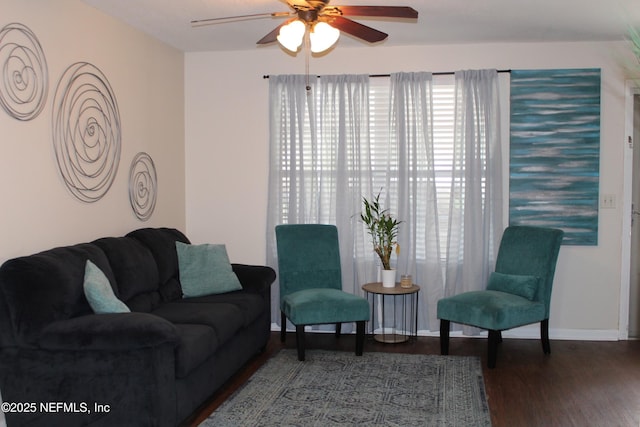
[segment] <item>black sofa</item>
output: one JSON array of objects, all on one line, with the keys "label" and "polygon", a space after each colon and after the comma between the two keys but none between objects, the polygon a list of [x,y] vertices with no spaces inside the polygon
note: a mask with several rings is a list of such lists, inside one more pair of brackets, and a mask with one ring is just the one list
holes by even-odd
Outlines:
[{"label": "black sofa", "polygon": [[[270,288],[276,273],[269,267],[232,264],[243,290],[183,299],[175,241],[190,242],[179,230],[164,228],[144,228],[132,232],[123,237],[110,237],[6,261],[0,268],[0,387],[8,426],[175,426],[186,419],[251,358],[266,346],[270,333]],[[83,292],[84,268],[89,259],[107,275],[116,296],[130,308],[130,313],[94,314]]]}]

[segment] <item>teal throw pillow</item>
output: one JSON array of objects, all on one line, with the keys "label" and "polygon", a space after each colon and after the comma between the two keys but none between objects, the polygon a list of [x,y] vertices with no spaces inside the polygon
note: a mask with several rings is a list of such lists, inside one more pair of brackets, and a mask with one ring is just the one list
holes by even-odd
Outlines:
[{"label": "teal throw pillow", "polygon": [[109,281],[101,269],[88,259],[85,266],[84,282],[83,285],[85,295],[91,307],[96,314],[130,312],[130,309],[121,301],[116,297]]},{"label": "teal throw pillow", "polygon": [[233,271],[227,253],[225,244],[210,244],[192,245],[176,241],[176,247],[179,265],[179,274],[184,297],[193,297],[205,295],[224,293],[243,289],[239,280]]},{"label": "teal throw pillow", "polygon": [[540,281],[539,277],[528,275],[517,275],[492,272],[488,280],[487,290],[492,290],[504,292],[520,296],[530,300],[534,300]]}]

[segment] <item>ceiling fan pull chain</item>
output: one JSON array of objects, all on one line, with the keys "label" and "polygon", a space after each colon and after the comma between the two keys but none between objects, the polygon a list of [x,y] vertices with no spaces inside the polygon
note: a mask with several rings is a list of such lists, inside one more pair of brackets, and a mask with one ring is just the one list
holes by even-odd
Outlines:
[{"label": "ceiling fan pull chain", "polygon": [[304,45],[305,51],[305,61],[306,83],[306,88],[307,92],[311,92],[310,79],[310,73],[309,69],[310,57],[310,40],[309,31],[305,32],[304,42],[305,46]]}]

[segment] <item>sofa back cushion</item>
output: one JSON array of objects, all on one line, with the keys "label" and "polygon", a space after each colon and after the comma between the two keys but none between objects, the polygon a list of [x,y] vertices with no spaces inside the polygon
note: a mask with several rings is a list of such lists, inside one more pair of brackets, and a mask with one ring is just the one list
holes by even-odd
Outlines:
[{"label": "sofa back cushion", "polygon": [[0,269],[0,316],[2,316],[0,332],[0,346],[35,346],[39,337],[40,331],[54,321],[64,320],[93,312],[86,299],[83,288],[86,261],[90,260],[107,276],[117,298],[119,294],[115,285],[115,279],[108,260],[103,251],[96,245],[85,243],[72,246],[55,248],[33,255],[7,260]]},{"label": "sofa back cushion", "polygon": [[182,298],[182,291],[179,279],[179,274],[178,259],[175,242],[178,241],[185,243],[190,243],[186,236],[181,232],[175,229],[169,228],[144,228],[129,232],[126,236],[136,239],[148,248],[155,260],[158,269],[159,287],[160,295],[163,301],[174,301]]},{"label": "sofa back cushion", "polygon": [[119,297],[132,311],[141,312],[149,312],[156,308],[160,302],[158,267],[149,248],[137,240],[131,237],[106,237],[92,242],[101,248],[106,255],[108,259],[115,278],[116,286],[119,292]]}]

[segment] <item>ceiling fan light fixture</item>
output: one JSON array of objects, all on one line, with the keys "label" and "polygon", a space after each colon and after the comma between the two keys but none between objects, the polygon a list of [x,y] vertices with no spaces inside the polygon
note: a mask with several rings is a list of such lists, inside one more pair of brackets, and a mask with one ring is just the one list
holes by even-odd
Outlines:
[{"label": "ceiling fan light fixture", "polygon": [[312,53],[320,53],[332,47],[338,40],[340,36],[340,31],[325,22],[317,22],[310,33],[310,48]]},{"label": "ceiling fan light fixture", "polygon": [[296,52],[302,44],[306,29],[306,25],[300,20],[295,20],[281,27],[278,35],[277,40],[283,47],[292,52]]}]

